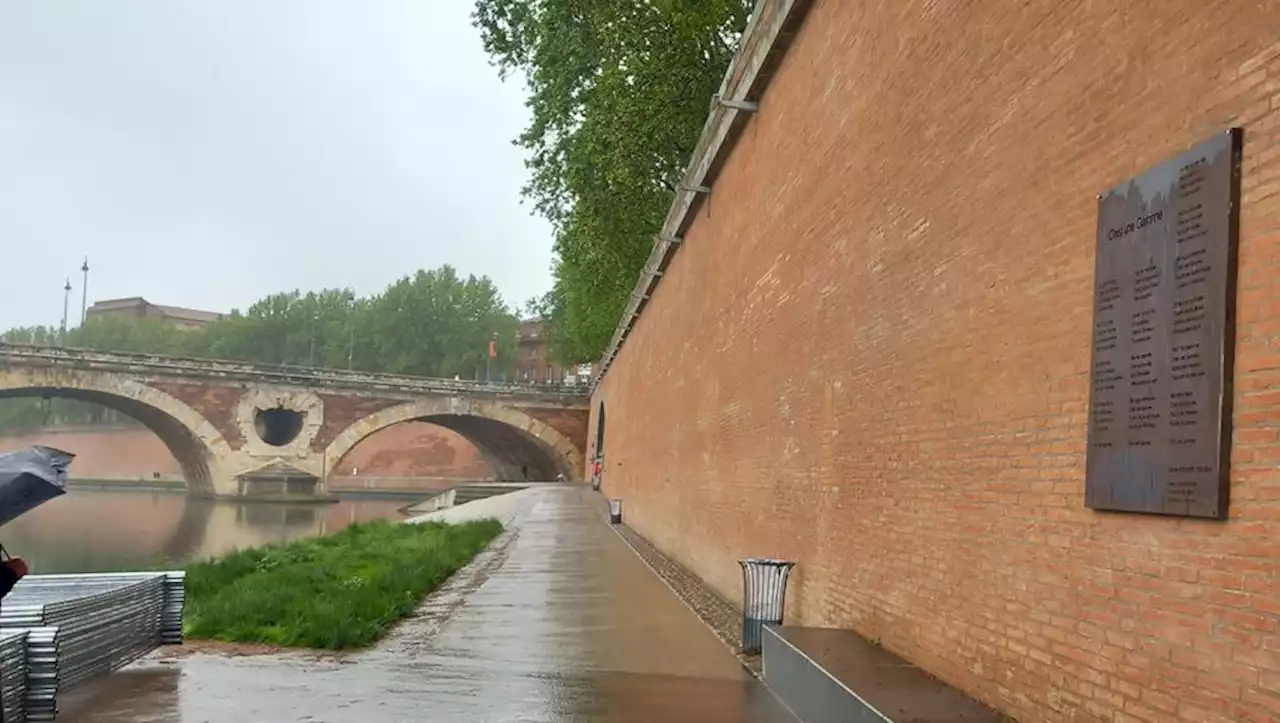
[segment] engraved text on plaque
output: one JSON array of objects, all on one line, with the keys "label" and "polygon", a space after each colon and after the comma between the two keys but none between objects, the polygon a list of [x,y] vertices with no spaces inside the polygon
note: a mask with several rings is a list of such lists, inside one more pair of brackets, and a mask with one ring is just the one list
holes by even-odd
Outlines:
[{"label": "engraved text on plaque", "polygon": [[1099,206],[1085,505],[1096,509],[1217,518],[1226,517],[1230,415],[1230,384],[1241,135],[1238,129],[1214,137],[1101,195]]}]

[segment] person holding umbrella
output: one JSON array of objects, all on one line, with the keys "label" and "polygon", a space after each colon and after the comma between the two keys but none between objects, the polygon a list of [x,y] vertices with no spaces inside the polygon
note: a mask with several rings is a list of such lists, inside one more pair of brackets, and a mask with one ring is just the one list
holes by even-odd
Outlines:
[{"label": "person holding umbrella", "polygon": [[[10,521],[51,499],[65,494],[67,468],[74,456],[61,450],[37,445],[15,452],[0,455],[0,526]],[[0,544],[0,598],[6,596],[20,580],[28,574],[28,565],[23,559],[10,557]]]},{"label": "person holding umbrella", "polygon": [[28,566],[24,559],[13,557],[0,561],[0,600],[10,592],[17,582],[28,574]]}]

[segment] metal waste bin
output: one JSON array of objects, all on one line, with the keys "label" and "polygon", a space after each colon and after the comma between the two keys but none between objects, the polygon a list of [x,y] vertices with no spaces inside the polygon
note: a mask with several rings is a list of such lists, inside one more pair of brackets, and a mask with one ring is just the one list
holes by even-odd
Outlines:
[{"label": "metal waste bin", "polygon": [[783,619],[786,587],[789,574],[795,563],[777,559],[750,558],[738,561],[742,568],[744,585],[743,606],[742,652],[747,653],[760,653],[762,642],[762,629],[765,624],[780,624]]},{"label": "metal waste bin", "polygon": [[608,501],[609,511],[609,520],[611,524],[621,524],[622,520],[622,500],[618,499],[611,499]]}]

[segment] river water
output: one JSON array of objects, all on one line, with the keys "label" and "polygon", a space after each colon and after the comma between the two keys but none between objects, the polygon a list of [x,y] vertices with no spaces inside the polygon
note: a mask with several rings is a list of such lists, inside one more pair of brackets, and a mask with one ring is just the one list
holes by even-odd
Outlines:
[{"label": "river water", "polygon": [[346,499],[335,504],[241,503],[190,499],[180,491],[140,490],[109,490],[74,488],[0,529],[0,543],[12,555],[27,559],[33,573],[56,573],[114,571],[206,559],[236,549],[299,538],[331,534],[352,523],[382,519],[404,519],[400,509],[411,502],[401,499]]}]

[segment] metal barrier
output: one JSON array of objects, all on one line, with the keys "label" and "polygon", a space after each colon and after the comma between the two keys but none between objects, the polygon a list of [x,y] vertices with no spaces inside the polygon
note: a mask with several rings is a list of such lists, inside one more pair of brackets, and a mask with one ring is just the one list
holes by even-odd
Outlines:
[{"label": "metal barrier", "polygon": [[782,560],[762,558],[749,558],[739,561],[743,571],[744,592],[743,599],[742,652],[747,653],[758,653],[761,648],[762,629],[765,624],[781,624],[783,618],[786,588],[789,573],[795,563]]},{"label": "metal barrier", "polygon": [[[0,661],[7,660],[6,644],[13,645],[12,634],[23,634],[26,672],[20,692],[15,690],[17,682],[0,668],[0,698],[5,710],[5,721],[48,721],[57,716],[57,696],[66,689],[98,675],[122,668],[161,645],[181,643],[185,572],[171,572],[52,575],[33,575],[22,579],[0,605]],[[21,712],[10,715],[16,701],[21,701]]]}]

